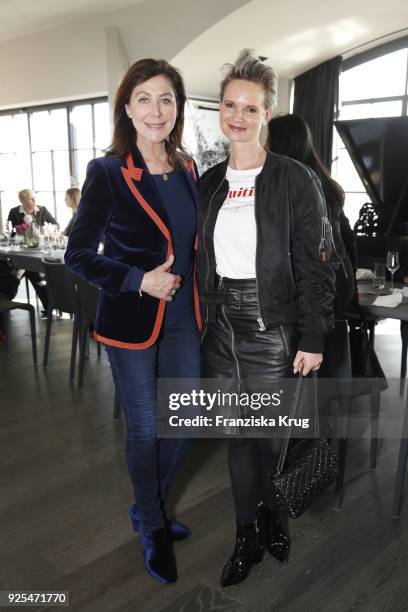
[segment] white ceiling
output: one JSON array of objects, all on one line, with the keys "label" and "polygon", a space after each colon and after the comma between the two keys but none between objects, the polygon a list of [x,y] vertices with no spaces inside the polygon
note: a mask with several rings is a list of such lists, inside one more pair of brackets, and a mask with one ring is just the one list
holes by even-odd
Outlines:
[{"label": "white ceiling", "polygon": [[[217,85],[221,77],[220,66],[226,61],[232,61],[243,47],[254,47],[267,57],[281,77],[291,78],[331,57],[408,27],[408,0],[307,0],[254,0],[247,2],[239,0],[191,0],[190,8],[198,12],[193,29],[183,22],[183,13],[177,26],[188,28],[194,38],[200,31],[200,26],[203,32],[174,57],[167,57],[182,70],[190,93],[212,96],[217,93]],[[155,9],[162,6],[158,24],[152,23],[151,48],[155,30],[158,41],[175,37],[181,41],[180,33],[167,26],[166,14],[171,11],[174,23],[174,11],[178,9],[169,0],[74,0],[0,0],[0,41],[38,32],[68,23],[107,13],[112,26],[121,9],[144,2]],[[122,25],[118,21],[118,28],[130,60],[134,62],[143,50],[143,36],[137,36],[137,26]],[[215,4],[233,11],[220,21],[214,8]],[[217,24],[207,29],[202,17],[204,8]],[[71,43],[75,44],[75,27],[73,23]],[[144,25],[144,37],[148,34]]]},{"label": "white ceiling", "polygon": [[75,21],[106,13],[143,2],[145,0],[0,0],[0,41],[12,39],[17,37],[51,28]]},{"label": "white ceiling", "polygon": [[[298,0],[253,0],[231,14],[197,38],[173,59],[174,64],[181,68],[189,86],[189,91],[210,95],[214,92],[214,81],[218,82],[221,78],[220,67],[224,61],[233,61],[242,47],[254,47],[266,56],[281,76],[291,78],[328,59],[367,42],[408,27],[408,0],[310,0],[302,2]],[[203,59],[197,63],[197,57]]]}]

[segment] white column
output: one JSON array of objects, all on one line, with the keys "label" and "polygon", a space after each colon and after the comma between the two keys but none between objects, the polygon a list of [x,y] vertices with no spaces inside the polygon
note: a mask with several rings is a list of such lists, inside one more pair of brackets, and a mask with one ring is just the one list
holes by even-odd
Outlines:
[{"label": "white column", "polygon": [[111,118],[112,118],[114,99],[117,88],[130,64],[128,56],[117,26],[110,26],[105,28],[106,43],[107,67],[107,82],[108,96],[111,112]]}]

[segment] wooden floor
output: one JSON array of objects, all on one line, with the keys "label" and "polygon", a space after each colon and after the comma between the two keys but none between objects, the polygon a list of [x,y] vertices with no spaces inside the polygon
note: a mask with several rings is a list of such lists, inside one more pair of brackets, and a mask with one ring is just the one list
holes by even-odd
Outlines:
[{"label": "wooden floor", "polygon": [[[33,590],[70,591],[71,610],[87,612],[174,612],[217,611],[338,612],[359,610],[369,612],[408,612],[408,499],[399,522],[391,520],[391,497],[399,441],[389,436],[381,441],[377,472],[368,471],[369,441],[365,438],[353,441],[349,456],[346,497],[342,512],[333,511],[333,491],[326,493],[305,516],[289,524],[293,542],[289,566],[282,567],[270,557],[254,569],[244,584],[224,590],[219,587],[220,571],[232,550],[234,533],[233,507],[226,465],[224,441],[198,441],[178,481],[172,505],[178,517],[193,529],[192,539],[176,544],[179,578],[176,585],[161,586],[144,572],[138,540],[130,530],[127,511],[131,496],[123,455],[123,425],[112,421],[113,388],[105,354],[98,360],[92,342],[85,387],[81,392],[68,379],[71,320],[55,321],[48,370],[32,366],[26,313],[13,313],[11,356],[6,357],[0,348],[0,395],[1,411],[0,446],[1,468],[0,508],[0,590]],[[398,328],[377,334],[377,351],[388,375],[397,376],[400,346]],[[388,402],[384,397],[381,426],[388,433]],[[39,320],[39,352],[41,357],[46,323]]]}]

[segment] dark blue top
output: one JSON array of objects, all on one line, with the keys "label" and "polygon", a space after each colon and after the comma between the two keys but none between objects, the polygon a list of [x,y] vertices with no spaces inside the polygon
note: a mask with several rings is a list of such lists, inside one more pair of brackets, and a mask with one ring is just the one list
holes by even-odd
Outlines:
[{"label": "dark blue top", "polygon": [[175,259],[172,269],[172,273],[182,276],[182,285],[177,291],[171,302],[167,303],[165,323],[167,324],[172,321],[194,317],[193,293],[194,289],[193,265],[194,257],[194,243],[197,230],[197,213],[192,195],[181,170],[174,170],[167,174],[168,180],[164,180],[161,174],[151,175],[161,197],[163,205],[168,216],[172,235]]},{"label": "dark blue top", "polygon": [[[171,323],[172,321],[195,317],[193,300],[194,288],[193,264],[194,258],[194,244],[197,228],[197,212],[191,192],[181,170],[174,170],[167,174],[168,180],[164,180],[162,174],[151,174],[153,180],[167,214],[173,239],[173,243],[175,260],[172,267],[172,273],[182,276],[182,285],[177,291],[172,301],[167,303],[166,308],[165,324]],[[122,292],[139,290],[145,271],[133,266],[125,278],[121,288]]]}]

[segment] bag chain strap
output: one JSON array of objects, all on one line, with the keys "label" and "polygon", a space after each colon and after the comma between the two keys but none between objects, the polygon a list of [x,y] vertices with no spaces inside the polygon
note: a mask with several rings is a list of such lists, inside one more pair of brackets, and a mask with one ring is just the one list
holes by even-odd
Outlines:
[{"label": "bag chain strap", "polygon": [[[300,371],[293,397],[291,405],[291,413],[290,418],[294,418],[296,414],[299,404],[304,384],[303,383],[304,378],[303,371]],[[275,474],[280,475],[283,470],[287,454],[293,426],[291,425],[288,429],[282,447]],[[320,438],[319,423],[319,415],[317,397],[317,371],[312,371],[313,378],[314,400],[314,407],[315,419],[317,426],[317,438]]]}]

